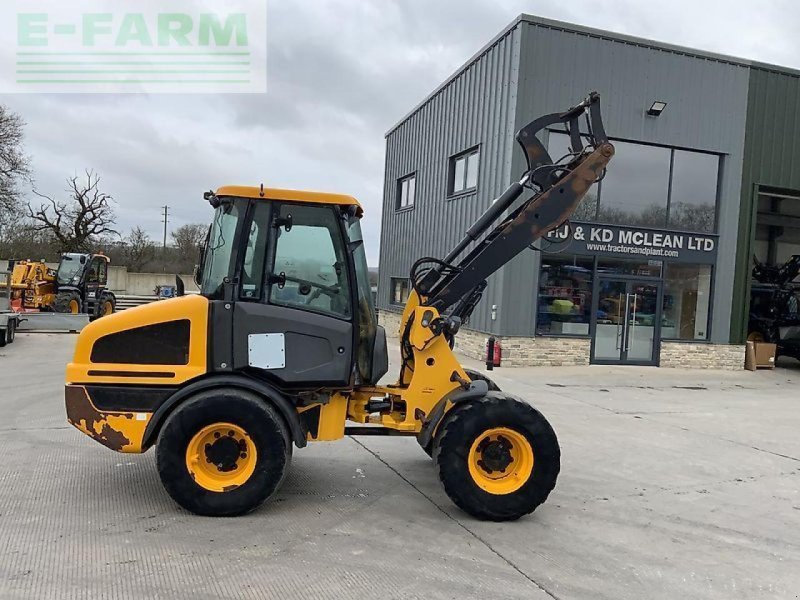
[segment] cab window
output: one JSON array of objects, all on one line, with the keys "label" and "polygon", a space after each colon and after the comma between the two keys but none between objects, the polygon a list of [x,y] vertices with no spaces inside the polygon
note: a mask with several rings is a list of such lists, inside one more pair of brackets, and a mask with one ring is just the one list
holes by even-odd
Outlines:
[{"label": "cab window", "polygon": [[341,228],[341,221],[334,208],[283,204],[280,208],[274,231],[277,238],[269,290],[269,303],[327,314],[342,318],[351,318],[352,312],[344,239]]},{"label": "cab window", "polygon": [[259,202],[254,205],[253,215],[245,241],[245,247],[241,279],[241,298],[247,300],[260,300],[262,297],[261,293],[263,282],[264,266],[266,258],[266,251],[269,234],[269,202]]},{"label": "cab window", "polygon": [[87,283],[94,283],[105,284],[107,278],[106,271],[106,261],[98,256],[92,259],[87,272]]}]

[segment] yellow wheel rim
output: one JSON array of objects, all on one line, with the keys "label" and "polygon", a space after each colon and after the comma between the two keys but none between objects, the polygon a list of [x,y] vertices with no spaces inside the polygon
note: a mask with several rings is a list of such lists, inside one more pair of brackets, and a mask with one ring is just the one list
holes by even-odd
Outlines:
[{"label": "yellow wheel rim", "polygon": [[77,300],[73,299],[71,299],[68,306],[70,314],[78,314],[79,312],[79,304]]},{"label": "yellow wheel rim", "polygon": [[529,479],[533,471],[534,461],[533,449],[525,436],[517,431],[503,427],[488,429],[477,437],[471,447],[468,458],[469,472],[474,482],[482,489],[490,494],[501,495],[513,493],[522,487]]},{"label": "yellow wheel rim", "polygon": [[186,457],[186,467],[195,482],[206,490],[217,492],[227,492],[235,489],[248,481],[254,472],[257,460],[257,454],[255,444],[244,429],[231,423],[215,423],[203,428],[194,435],[187,446]]},{"label": "yellow wheel rim", "polygon": [[758,342],[764,342],[765,340],[763,334],[759,332],[751,332],[747,337],[747,341]]},{"label": "yellow wheel rim", "polygon": [[105,316],[109,315],[113,313],[113,306],[111,302],[110,301],[106,301],[103,305],[102,315]]}]

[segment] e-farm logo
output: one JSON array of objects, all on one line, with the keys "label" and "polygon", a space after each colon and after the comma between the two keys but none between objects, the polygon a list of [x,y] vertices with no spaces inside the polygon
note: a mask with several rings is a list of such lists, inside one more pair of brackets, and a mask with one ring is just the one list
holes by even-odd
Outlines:
[{"label": "e-farm logo", "polygon": [[15,53],[1,53],[0,92],[163,93],[266,93],[266,0],[70,0],[2,0],[0,9],[0,40],[14,40]]}]

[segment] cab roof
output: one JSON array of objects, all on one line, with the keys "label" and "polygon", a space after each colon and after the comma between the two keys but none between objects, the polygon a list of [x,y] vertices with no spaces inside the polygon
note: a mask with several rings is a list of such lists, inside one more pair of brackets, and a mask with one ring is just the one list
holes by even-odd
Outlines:
[{"label": "cab roof", "polygon": [[358,201],[353,197],[348,195],[320,192],[270,188],[258,186],[222,186],[215,192],[218,197],[226,196],[268,200],[279,200],[322,204],[345,205],[353,205],[359,207],[359,213],[363,210]]}]

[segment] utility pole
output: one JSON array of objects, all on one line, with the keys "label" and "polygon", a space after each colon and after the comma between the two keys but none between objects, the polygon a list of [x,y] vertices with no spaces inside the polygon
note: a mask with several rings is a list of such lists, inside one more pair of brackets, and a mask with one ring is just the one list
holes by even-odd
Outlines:
[{"label": "utility pole", "polygon": [[169,207],[165,205],[161,208],[163,208],[163,221],[164,225],[163,238],[163,246],[164,252],[166,249],[167,240],[168,220],[168,211]]},{"label": "utility pole", "polygon": [[167,260],[166,251],[167,239],[169,208],[166,204],[161,208],[163,208],[163,221],[164,225],[163,236],[162,264],[163,271],[166,273],[166,268]]}]

